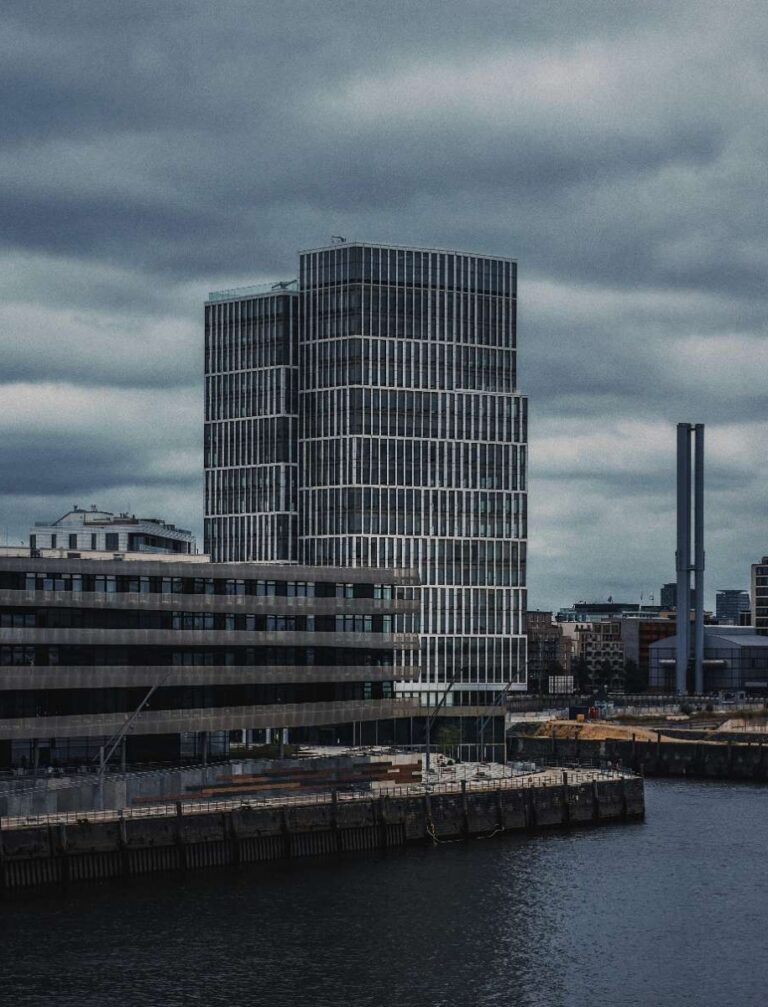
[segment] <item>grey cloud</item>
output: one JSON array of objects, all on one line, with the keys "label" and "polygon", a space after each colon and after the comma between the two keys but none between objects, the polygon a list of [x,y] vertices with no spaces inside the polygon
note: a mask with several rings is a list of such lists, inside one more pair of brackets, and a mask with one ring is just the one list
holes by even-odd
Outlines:
[{"label": "grey cloud", "polygon": [[[765,332],[765,69],[763,4],[712,0],[593,0],[533,4],[526,0],[343,2],[120,2],[114,0],[5,1],[0,77],[6,100],[0,186],[4,209],[0,269],[2,382],[61,382],[90,389],[99,435],[87,436],[70,412],[2,432],[5,495],[0,523],[25,530],[24,507],[56,512],[65,493],[157,499],[173,518],[200,525],[201,307],[207,290],[295,275],[297,249],[325,243],[330,234],[516,255],[520,262],[520,382],[531,398],[531,601],[542,605],[565,602],[574,593],[613,593],[669,576],[669,528],[660,537],[655,521],[668,521],[673,441],[663,461],[631,440],[638,432],[617,433],[617,450],[636,446],[635,465],[604,466],[605,447],[584,443],[578,463],[539,454],[540,440],[555,431],[566,441],[585,425],[608,429],[622,417],[668,424],[687,417],[752,438],[767,405],[750,360]],[[718,579],[745,582],[744,556],[768,551],[759,540],[764,478],[741,457],[709,468],[712,527],[729,526],[713,561]],[[171,392],[185,405],[152,416],[150,403]],[[697,359],[689,340],[723,349],[722,369],[711,349]],[[498,66],[508,77],[484,80],[483,68]],[[126,419],[105,423],[111,403]],[[614,524],[616,500],[625,516]]]}]

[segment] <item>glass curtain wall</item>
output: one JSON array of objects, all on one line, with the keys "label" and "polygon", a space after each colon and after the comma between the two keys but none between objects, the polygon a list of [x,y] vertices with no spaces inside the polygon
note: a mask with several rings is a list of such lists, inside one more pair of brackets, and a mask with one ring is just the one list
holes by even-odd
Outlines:
[{"label": "glass curtain wall", "polygon": [[451,705],[487,704],[505,686],[525,687],[526,483],[527,402],[516,386],[516,263],[510,260],[448,252],[346,243],[300,255],[298,561],[310,565],[405,567],[418,569],[423,585],[421,682],[402,687],[420,693],[425,703],[435,703],[453,678]]},{"label": "glass curtain wall", "polygon": [[296,562],[297,405],[297,292],[283,291],[239,296],[235,290],[228,299],[214,294],[205,307],[205,432],[204,437],[205,497],[204,550],[216,561]]}]

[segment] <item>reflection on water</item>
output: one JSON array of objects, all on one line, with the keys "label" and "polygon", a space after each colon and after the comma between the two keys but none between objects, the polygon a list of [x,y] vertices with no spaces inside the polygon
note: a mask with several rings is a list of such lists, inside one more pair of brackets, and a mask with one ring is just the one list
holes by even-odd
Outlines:
[{"label": "reflection on water", "polygon": [[80,887],[68,893],[38,891],[15,897],[0,908],[0,1003],[12,1005],[190,1005],[267,1005],[447,1007],[478,1005],[746,1005],[766,1003],[766,944],[768,787],[653,781],[647,783],[647,822],[531,837],[511,837],[422,849],[229,870]]}]

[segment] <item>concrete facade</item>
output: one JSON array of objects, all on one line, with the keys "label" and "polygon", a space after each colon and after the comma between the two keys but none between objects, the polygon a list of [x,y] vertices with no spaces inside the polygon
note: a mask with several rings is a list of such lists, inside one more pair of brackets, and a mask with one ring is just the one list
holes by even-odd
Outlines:
[{"label": "concrete facade", "polygon": [[308,728],[409,716],[414,705],[394,698],[394,681],[416,678],[419,610],[417,577],[413,572],[243,564],[105,560],[24,557],[0,558],[0,765],[86,762],[119,731],[152,689],[126,740],[127,750],[160,760],[187,745],[191,756],[210,749],[213,740],[225,751],[229,731]]},{"label": "concrete facade", "polygon": [[196,542],[191,532],[157,518],[143,518],[125,513],[117,515],[107,511],[100,510],[94,505],[88,510],[77,507],[53,522],[36,522],[30,530],[29,541],[30,548],[38,550],[61,548],[69,551],[119,553],[131,552],[144,553],[192,554],[196,553]]}]

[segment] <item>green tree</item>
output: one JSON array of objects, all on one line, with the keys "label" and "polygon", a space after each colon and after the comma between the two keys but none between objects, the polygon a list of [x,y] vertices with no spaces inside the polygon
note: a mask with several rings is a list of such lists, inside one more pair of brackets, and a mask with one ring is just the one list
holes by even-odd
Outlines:
[{"label": "green tree", "polygon": [[436,733],[435,746],[438,750],[450,755],[457,749],[461,742],[461,729],[456,723],[445,723],[440,725]]},{"label": "green tree", "polygon": [[592,684],[587,663],[583,657],[575,657],[571,663],[571,670],[574,680],[574,685],[579,693],[585,694],[591,691]]},{"label": "green tree", "polygon": [[595,681],[601,693],[605,693],[611,687],[614,673],[612,664],[610,660],[604,659],[600,664],[595,675]]}]

